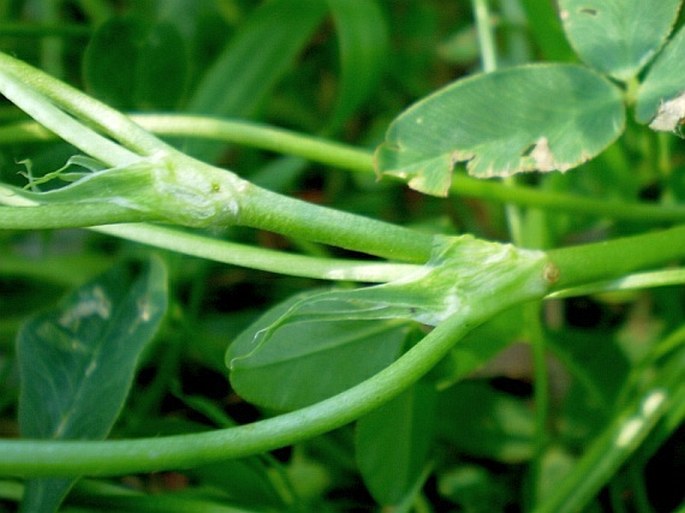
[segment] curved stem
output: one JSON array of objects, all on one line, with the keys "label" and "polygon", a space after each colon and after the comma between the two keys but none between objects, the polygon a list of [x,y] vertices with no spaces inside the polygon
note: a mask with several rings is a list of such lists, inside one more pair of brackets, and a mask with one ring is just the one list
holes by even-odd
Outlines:
[{"label": "curved stem", "polygon": [[[98,101],[57,79],[19,60],[0,52],[0,74],[12,75],[25,85],[21,91],[25,93],[32,90],[43,95],[80,119],[120,142],[131,150],[142,155],[151,155],[162,150],[174,150],[145,130],[118,111]],[[43,123],[52,130],[58,131],[60,123]],[[23,108],[20,102],[15,103]],[[35,117],[33,111],[30,116]],[[120,162],[116,165],[125,164]]]},{"label": "curved stem", "polygon": [[[372,155],[368,151],[322,138],[301,134],[288,130],[248,121],[223,119],[192,115],[160,114],[139,114],[130,117],[144,128],[160,135],[213,139],[244,145],[278,153],[298,156],[308,160],[353,171],[373,172]],[[0,140],[5,136],[0,127]]]},{"label": "curved stem", "polygon": [[[0,92],[27,113],[42,124],[50,128],[64,140],[79,148],[83,151],[111,166],[124,165],[131,163],[138,159],[137,155],[106,138],[79,122],[52,104],[43,97],[27,87],[23,78],[17,76],[0,66]],[[2,64],[3,55],[0,51],[0,64]]]},{"label": "curved stem", "polygon": [[113,475],[136,472],[144,472],[195,466],[267,451],[313,437],[346,424],[373,410],[400,393],[428,372],[470,329],[513,303],[508,297],[506,303],[494,308],[475,309],[455,315],[437,327],[420,342],[387,368],[362,383],[331,398],[302,409],[251,424],[204,433],[132,440],[90,441],[0,440],[0,475],[31,477],[44,476]]}]

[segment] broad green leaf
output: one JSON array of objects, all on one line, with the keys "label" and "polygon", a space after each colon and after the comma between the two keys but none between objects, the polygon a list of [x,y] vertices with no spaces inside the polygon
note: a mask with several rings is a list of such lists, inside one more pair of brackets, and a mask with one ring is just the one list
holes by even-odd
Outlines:
[{"label": "broad green leaf", "polygon": [[439,407],[442,414],[438,417],[438,432],[440,437],[445,439],[459,451],[472,456],[483,457],[507,463],[520,463],[527,460],[532,456],[534,447],[534,418],[525,401],[494,390],[485,382],[461,382],[440,395]]},{"label": "broad green leaf", "polygon": [[419,383],[393,400],[358,421],[356,429],[356,455],[360,471],[366,485],[376,501],[383,505],[392,505],[398,503],[411,488],[424,470],[433,439],[437,399],[437,393],[432,385]]},{"label": "broad green leaf", "polygon": [[573,47],[585,62],[599,70],[623,81],[631,79],[650,61],[665,41],[675,23],[681,0],[559,0],[560,14],[564,28]]},{"label": "broad green leaf", "polygon": [[650,123],[651,129],[663,131],[675,131],[685,118],[685,65],[685,28],[681,28],[665,47],[650,68],[644,80],[639,86],[635,114],[636,120],[641,123]]},{"label": "broad green leaf", "polygon": [[[74,291],[55,308],[30,319],[22,328],[16,341],[21,383],[19,406],[19,421],[22,437],[32,439],[103,439],[108,434],[122,407],[131,385],[139,356],[156,332],[165,313],[167,304],[166,271],[160,259],[152,259],[136,277],[124,266],[119,266]],[[24,497],[23,510],[41,512],[55,511],[74,481],[70,479],[46,479],[28,480]]]},{"label": "broad green leaf", "polygon": [[[188,103],[187,110],[193,113],[221,116],[247,117],[251,116],[303,48],[326,13],[326,3],[319,0],[273,0],[264,3],[254,11],[203,78]],[[191,141],[187,149],[190,154],[212,161],[217,157],[221,146],[213,142]]]},{"label": "broad green leaf", "polygon": [[543,64],[517,67],[475,76],[455,82],[414,105],[398,117],[389,127],[385,141],[376,152],[378,174],[393,175],[408,180],[409,186],[424,193],[443,196],[448,194],[454,163],[465,162],[468,172],[477,177],[507,176],[524,171],[565,171],[592,158],[602,151],[618,137],[624,128],[625,116],[621,90],[596,73],[582,66],[563,64]]},{"label": "broad green leaf", "polygon": [[265,342],[258,344],[259,334],[270,327],[297,303],[319,293],[311,292],[293,297],[269,310],[232,343],[226,354],[226,361],[231,370],[230,378],[232,386],[243,397],[251,402],[276,409],[295,409],[327,398],[360,382],[386,367],[398,356],[407,334],[408,325],[402,322],[392,321],[326,320],[325,304],[321,306],[322,319],[291,323],[278,330]]},{"label": "broad green leaf", "polygon": [[184,41],[180,34],[172,25],[163,23],[153,23],[129,16],[112,18],[99,27],[91,39],[84,56],[84,75],[89,91],[100,99],[119,108],[134,109],[168,109],[177,105],[185,91],[188,74],[188,56]]},{"label": "broad green leaf", "polygon": [[337,92],[338,96],[335,110],[328,124],[329,130],[334,130],[352,114],[368,96],[378,82],[387,62],[388,38],[386,23],[382,12],[376,0],[327,0],[334,22],[339,45],[341,75]]}]

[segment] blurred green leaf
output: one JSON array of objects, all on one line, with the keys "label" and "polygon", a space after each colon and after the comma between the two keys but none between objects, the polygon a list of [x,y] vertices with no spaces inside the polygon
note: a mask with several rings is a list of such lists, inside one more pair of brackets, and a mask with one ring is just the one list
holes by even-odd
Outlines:
[{"label": "blurred green leaf", "polygon": [[339,82],[336,108],[328,124],[329,130],[334,130],[350,116],[367,98],[377,84],[386,66],[388,54],[388,33],[384,16],[376,0],[327,0],[333,19],[339,43],[340,64],[341,76]]},{"label": "blurred green leaf", "polygon": [[419,383],[393,400],[358,421],[356,429],[356,455],[360,471],[367,487],[376,500],[383,505],[390,505],[398,503],[412,487],[423,471],[433,439],[437,398],[437,394],[433,386],[427,384]]},{"label": "blurred green leaf", "polygon": [[475,381],[460,383],[440,394],[439,408],[441,412],[438,423],[438,436],[453,445],[458,451],[471,456],[482,457],[506,463],[519,463],[529,460],[533,453],[534,441],[534,422],[532,412],[523,400],[494,390],[486,382]]},{"label": "blurred green leaf", "polygon": [[535,41],[545,59],[558,62],[563,61],[571,61],[575,60],[575,55],[566,39],[561,23],[557,15],[556,8],[553,2],[542,1],[538,0],[522,0],[521,4],[527,16],[527,24],[532,37]]},{"label": "blurred green leaf", "polygon": [[492,513],[505,511],[505,507],[509,494],[505,483],[497,479],[483,467],[471,464],[465,464],[451,469],[438,478],[438,487],[440,494],[461,507],[465,513]]},{"label": "blurred green leaf", "polygon": [[[188,112],[221,116],[247,117],[251,116],[277,82],[292,65],[294,60],[309,40],[326,13],[326,4],[318,0],[274,0],[262,4],[241,27],[202,79],[187,106]],[[189,153],[210,161],[215,160],[221,148],[220,144],[204,141],[191,141],[186,149]]]},{"label": "blurred green leaf", "polygon": [[84,77],[90,93],[113,106],[123,109],[170,109],[177,105],[185,91],[188,74],[188,57],[185,42],[180,33],[170,24],[153,22],[128,16],[130,17],[113,17],[99,27],[91,39],[84,56]]},{"label": "blurred green leaf", "polygon": [[[78,289],[66,298],[54,309],[30,319],[22,328],[16,341],[21,380],[19,407],[19,420],[22,437],[34,439],[102,439],[108,434],[122,407],[131,386],[137,362],[146,345],[156,333],[167,307],[166,270],[160,259],[151,259],[137,276],[133,277],[126,266],[119,266]],[[28,480],[22,510],[40,512],[55,511],[74,481],[70,479],[46,479]]]},{"label": "blurred green leaf", "polygon": [[378,173],[396,176],[407,180],[410,187],[424,193],[445,196],[449,189],[454,163],[465,161],[468,172],[477,177],[507,176],[524,171],[567,170],[596,156],[621,134],[625,121],[625,114],[620,90],[598,74],[581,66],[561,64],[544,64],[517,67],[479,75],[455,82],[409,108],[390,125],[384,142],[376,152]]},{"label": "blurred green leaf", "polygon": [[[315,319],[287,324],[279,329],[265,342],[259,343],[258,335],[270,327],[296,304],[306,298],[317,295],[316,290],[293,297],[269,310],[233,342],[226,353],[226,361],[231,370],[231,384],[240,395],[251,402],[276,409],[294,409],[325,399],[354,385],[373,375],[388,365],[398,356],[407,334],[408,327],[406,323],[394,321],[367,321]],[[321,309],[321,316],[325,317],[325,304]]]},{"label": "blurred green leaf", "polygon": [[665,41],[675,23],[681,0],[559,0],[560,14],[564,28],[572,45],[581,58],[591,66],[616,78],[625,81],[635,76],[653,57]]},{"label": "blurred green leaf", "polygon": [[681,28],[667,44],[651,66],[645,78],[639,87],[635,112],[636,120],[641,123],[650,123],[650,127],[656,130],[671,131],[675,130],[685,117],[685,66],[682,65],[685,60],[685,28]]}]

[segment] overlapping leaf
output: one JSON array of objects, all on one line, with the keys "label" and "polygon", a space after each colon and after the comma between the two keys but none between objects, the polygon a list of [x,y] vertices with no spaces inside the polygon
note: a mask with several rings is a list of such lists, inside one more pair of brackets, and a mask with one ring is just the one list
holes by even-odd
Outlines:
[{"label": "overlapping leaf", "polygon": [[[275,0],[263,4],[253,12],[202,79],[189,101],[187,110],[193,113],[221,116],[250,116],[290,66],[326,13],[326,3],[316,0]],[[221,145],[211,142],[194,141],[186,148],[188,153],[211,161],[217,156]]]},{"label": "overlapping leaf", "polygon": [[561,64],[543,64],[512,68],[461,80],[437,92],[409,108],[390,125],[384,142],[376,152],[378,172],[406,179],[410,187],[425,193],[444,196],[448,193],[453,165],[458,162],[466,162],[467,170],[476,177],[506,176],[525,171],[565,171],[596,156],[621,134],[625,121],[625,114],[620,90],[598,74],[581,66]]},{"label": "overlapping leaf", "polygon": [[339,127],[370,94],[378,82],[387,62],[388,42],[388,32],[383,14],[376,0],[327,0],[335,25],[339,46],[341,74],[337,94],[337,104],[329,122],[329,130]]},{"label": "overlapping leaf", "polygon": [[420,382],[396,398],[360,420],[357,424],[356,439],[356,456],[364,482],[378,503],[385,505],[395,505],[402,499],[419,478],[425,467],[427,458],[433,439],[437,398],[436,390],[432,385]]},{"label": "overlapping leaf", "polygon": [[271,309],[238,337],[228,349],[226,360],[231,369],[231,384],[241,396],[254,403],[281,410],[299,408],[332,396],[366,379],[390,364],[399,354],[407,335],[408,327],[407,323],[390,320],[382,321],[354,320],[353,311],[348,313],[349,321],[343,317],[336,320],[326,319],[325,305],[319,305],[321,319],[311,318],[307,320],[285,324],[273,334],[266,343],[259,344],[259,334],[268,329],[296,304],[322,294],[316,291],[296,296]]},{"label": "overlapping leaf", "polygon": [[621,80],[627,80],[635,76],[655,55],[669,34],[676,19],[681,0],[559,0],[561,19],[570,42],[578,54],[585,62],[599,70]]},{"label": "overlapping leaf", "polygon": [[678,32],[667,44],[650,69],[639,89],[635,113],[637,121],[641,123],[650,123],[650,127],[656,130],[669,131],[676,130],[685,118],[685,65],[685,28],[681,28]]}]

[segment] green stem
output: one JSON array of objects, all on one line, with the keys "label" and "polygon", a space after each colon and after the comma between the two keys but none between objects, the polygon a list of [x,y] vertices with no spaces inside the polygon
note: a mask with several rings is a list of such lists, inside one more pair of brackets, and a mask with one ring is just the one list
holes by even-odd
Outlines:
[{"label": "green stem", "polygon": [[477,179],[456,173],[453,177],[451,192],[456,195],[485,199],[498,202],[517,204],[523,206],[536,207],[550,211],[565,212],[649,223],[680,222],[685,221],[685,206],[658,206],[642,203],[592,199],[573,195],[540,190],[518,185],[503,186],[501,182]]},{"label": "green stem", "polygon": [[76,206],[68,204],[50,204],[27,207],[12,207],[0,206],[0,230],[18,230],[70,228],[116,223],[134,223],[148,221],[152,222],[161,220],[158,216],[150,213],[141,212],[109,203],[98,204],[92,203],[86,203]]},{"label": "green stem", "polygon": [[293,237],[330,244],[341,247],[391,259],[421,263],[426,262],[431,254],[434,239],[433,235],[353,214],[308,203],[265,190],[249,184],[241,192],[241,206],[238,216],[238,223],[245,225],[288,235]]},{"label": "green stem", "polygon": [[367,151],[325,139],[301,134],[288,130],[247,121],[222,119],[188,115],[143,114],[132,116],[132,119],[148,130],[161,135],[213,139],[257,148],[278,153],[297,156],[316,162],[354,171],[373,172],[373,164],[372,155]]},{"label": "green stem", "polygon": [[[471,329],[504,309],[534,298],[541,290],[534,287],[535,293],[499,294],[496,299],[479,302],[476,308],[465,309],[441,324],[394,363],[368,380],[329,399],[300,410],[252,424],[212,432],[150,439],[91,442],[82,441],[8,440],[0,441],[0,475],[34,476],[94,474],[105,475],[179,468],[259,453],[309,438],[341,426],[373,410],[414,383],[446,355],[455,343]],[[557,285],[596,279],[598,274],[606,276],[623,273],[638,266],[652,266],[685,253],[685,244],[679,243],[685,236],[685,226],[661,232],[549,252],[560,273]],[[599,449],[591,449],[591,464],[583,464],[583,472],[587,465],[594,465],[609,443],[616,444],[613,459],[596,470],[591,466],[592,475],[609,471],[625,457],[626,451],[640,442],[667,408],[669,395],[660,395],[662,388],[654,388],[636,410],[647,414],[639,419],[638,431],[627,440],[625,418],[598,442]],[[669,380],[661,385],[668,390],[681,383],[682,367],[677,367],[675,371],[663,374]],[[625,265],[616,256],[632,253],[645,256],[632,257]],[[553,282],[554,269],[548,268],[545,277]],[[547,502],[540,511],[561,511],[549,508]],[[601,261],[605,262],[599,271],[592,268]],[[647,246],[655,251],[640,252]],[[590,492],[584,489],[582,499]],[[651,405],[647,413],[645,404]],[[627,413],[633,415],[635,407]],[[599,482],[593,478],[592,486]]]},{"label": "green stem", "polygon": [[[558,290],[626,275],[639,270],[659,265],[685,257],[685,226],[681,225],[670,229],[607,241],[566,248],[550,250],[547,255],[558,270],[558,276],[553,277],[553,289]],[[554,269],[549,268],[550,272],[554,274]]]},{"label": "green stem", "polygon": [[26,477],[92,475],[112,475],[196,466],[212,462],[259,453],[305,440],[344,425],[375,409],[400,393],[420,378],[447,354],[454,344],[475,326],[515,302],[512,298],[503,298],[502,304],[495,308],[475,308],[452,317],[437,327],[420,342],[387,368],[360,384],[326,400],[296,411],[247,425],[203,433],[133,440],[93,441],[0,440],[0,474]]},{"label": "green stem", "polygon": [[[219,262],[289,275],[329,280],[347,280],[365,282],[384,282],[398,279],[417,270],[416,265],[323,258],[291,254],[235,243],[177,229],[143,224],[147,214],[109,204],[89,203],[80,204],[77,209],[72,205],[54,204],[34,206],[32,201],[14,194],[12,190],[0,186],[0,204],[19,205],[12,207],[0,207],[0,229],[13,229],[83,227],[82,220],[92,220],[92,230],[149,245]],[[120,224],[108,226],[96,226],[105,222],[117,222],[123,223],[135,221],[139,224]]]},{"label": "green stem", "polygon": [[494,39],[492,19],[490,15],[487,0],[472,0],[472,6],[474,13],[481,56],[481,62],[484,73],[490,72],[495,70],[497,66],[497,60],[496,49]]}]

